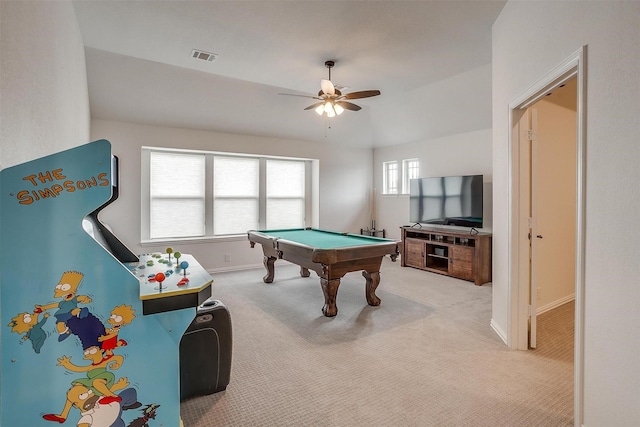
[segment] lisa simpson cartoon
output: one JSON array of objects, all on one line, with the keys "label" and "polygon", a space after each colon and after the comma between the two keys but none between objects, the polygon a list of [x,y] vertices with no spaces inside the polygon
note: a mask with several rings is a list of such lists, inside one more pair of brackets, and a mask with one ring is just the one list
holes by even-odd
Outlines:
[{"label": "lisa simpson cartoon", "polygon": [[114,307],[109,318],[107,319],[108,325],[105,335],[99,337],[98,340],[101,344],[102,348],[107,356],[112,354],[112,350],[118,347],[127,345],[126,341],[122,339],[118,339],[118,335],[121,328],[122,327],[130,324],[135,317],[135,310],[129,305],[122,305]]}]

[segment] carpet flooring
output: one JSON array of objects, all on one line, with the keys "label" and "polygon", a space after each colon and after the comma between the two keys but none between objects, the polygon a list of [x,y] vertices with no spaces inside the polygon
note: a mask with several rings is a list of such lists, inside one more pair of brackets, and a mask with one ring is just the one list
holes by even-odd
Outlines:
[{"label": "carpet flooring", "polygon": [[573,426],[573,304],[568,304],[538,317],[538,349],[531,351],[510,351],[490,327],[491,313],[491,283],[480,287],[464,281],[401,266],[385,258],[381,271],[381,283],[376,293],[382,301],[379,307],[367,306],[364,293],[364,279],[360,273],[349,273],[343,278],[337,297],[338,315],[332,319],[322,316],[323,296],[319,280],[313,272],[310,278],[300,278],[298,268],[278,260],[274,283],[262,283],[263,269],[258,269],[214,275],[213,296],[228,307],[233,323],[233,356],[230,382],[226,390],[212,395],[191,398],[181,403],[181,416],[185,427],[258,426]]}]

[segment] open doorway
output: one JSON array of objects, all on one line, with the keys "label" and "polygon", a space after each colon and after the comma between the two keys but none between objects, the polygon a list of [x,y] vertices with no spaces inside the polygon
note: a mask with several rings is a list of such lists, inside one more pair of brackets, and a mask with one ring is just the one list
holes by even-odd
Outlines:
[{"label": "open doorway", "polygon": [[[549,94],[558,91],[575,81],[575,136],[573,178],[575,206],[572,210],[574,235],[567,238],[574,255],[573,262],[569,261],[573,270],[573,291],[575,299],[573,360],[574,364],[574,424],[580,426],[583,418],[583,381],[584,351],[583,347],[584,313],[585,196],[585,152],[586,144],[585,131],[586,105],[585,68],[586,47],[582,47],[570,57],[551,71],[509,104],[512,131],[510,149],[510,249],[511,258],[510,283],[510,309],[509,346],[514,349],[529,350],[531,336],[536,337],[537,304],[550,310],[556,305],[571,299],[571,295],[554,296],[555,289],[546,285],[547,290],[542,290],[542,298],[546,294],[553,301],[546,304],[539,304],[537,293],[538,288],[536,274],[540,274],[532,264],[536,262],[538,246],[532,240],[544,241],[545,235],[538,231],[534,211],[539,203],[531,199],[539,196],[538,191],[531,188],[538,182],[531,176],[537,172],[546,178],[547,167],[531,163],[530,158],[536,163],[536,154],[523,141],[536,138],[538,113],[535,105]],[[554,185],[546,183],[547,188]]]},{"label": "open doorway", "polygon": [[[546,342],[539,342],[547,349],[554,342],[556,347],[562,346],[565,352],[573,353],[573,330],[569,331],[557,322],[564,321],[573,325],[573,309],[563,308],[555,313],[544,314],[565,305],[572,305],[575,297],[576,219],[577,119],[577,78],[574,76],[546,94],[543,98],[528,107],[525,117],[529,122],[528,138],[521,140],[521,161],[527,161],[529,166],[521,168],[521,181],[530,183],[523,191],[529,193],[527,198],[523,193],[521,215],[525,216],[529,230],[529,299],[530,309],[528,347],[532,349],[538,348],[538,326],[544,326]],[[569,343],[553,339],[554,328],[572,339]],[[522,174],[528,172],[529,176],[523,178]],[[565,318],[570,314],[570,319]]]}]

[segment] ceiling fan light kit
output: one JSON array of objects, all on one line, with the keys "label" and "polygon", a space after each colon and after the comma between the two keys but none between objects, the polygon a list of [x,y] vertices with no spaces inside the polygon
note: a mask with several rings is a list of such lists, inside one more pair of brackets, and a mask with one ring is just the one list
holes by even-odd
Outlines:
[{"label": "ceiling fan light kit", "polygon": [[[345,100],[366,98],[380,95],[382,93],[378,90],[370,90],[348,93],[343,95],[339,89],[337,89],[331,81],[331,69],[335,65],[335,61],[329,60],[324,63],[329,70],[329,79],[321,79],[321,89],[316,96],[304,96],[314,99],[320,100],[321,102],[316,103],[305,108],[305,110],[309,110],[313,109],[318,115],[326,114],[327,117],[331,118],[341,114],[347,109],[354,111],[359,111],[361,107]],[[281,94],[284,95],[301,96],[303,95]]]},{"label": "ceiling fan light kit", "polygon": [[337,104],[331,101],[327,101],[315,108],[316,113],[319,115],[326,113],[327,116],[331,118],[341,114],[344,112],[344,108]]}]

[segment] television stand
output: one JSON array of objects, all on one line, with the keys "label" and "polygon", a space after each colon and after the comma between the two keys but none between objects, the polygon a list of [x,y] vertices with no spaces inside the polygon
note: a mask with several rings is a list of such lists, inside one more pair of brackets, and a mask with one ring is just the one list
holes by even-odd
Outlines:
[{"label": "television stand", "polygon": [[477,232],[471,233],[453,230],[418,228],[402,226],[402,250],[401,265],[404,267],[408,266],[473,282],[478,286],[492,281],[491,260],[492,245],[491,247],[492,234]]}]

